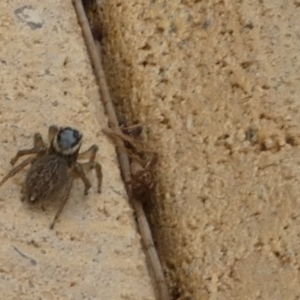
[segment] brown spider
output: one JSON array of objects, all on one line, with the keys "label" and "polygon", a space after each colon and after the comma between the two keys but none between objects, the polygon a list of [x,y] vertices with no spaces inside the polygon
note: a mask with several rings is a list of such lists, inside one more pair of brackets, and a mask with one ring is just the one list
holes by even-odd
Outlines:
[{"label": "brown spider", "polygon": [[[157,154],[146,150],[140,139],[140,135],[142,131],[142,126],[139,124],[133,125],[128,127],[123,124],[121,124],[120,128],[123,133],[119,133],[111,129],[107,128],[102,130],[104,133],[113,138],[118,137],[124,141],[125,149],[130,159],[131,182],[126,182],[126,184],[131,186],[132,196],[136,199],[140,201],[144,201],[149,195],[153,190],[155,186],[155,181],[153,173],[153,168],[156,163],[158,158]],[[152,153],[152,158],[145,164],[144,160],[139,156],[143,156],[144,152]]]},{"label": "brown spider", "polygon": [[[61,213],[69,195],[74,178],[80,177],[84,184],[84,194],[86,195],[91,186],[90,180],[86,177],[85,172],[91,169],[95,169],[98,181],[98,192],[101,193],[102,175],[101,165],[95,159],[98,148],[96,145],[92,145],[89,149],[79,154],[82,141],[82,134],[77,130],[70,127],[58,127],[53,125],[49,127],[48,133],[49,147],[46,146],[41,135],[37,132],[34,136],[34,147],[30,149],[21,150],[17,152],[16,156],[10,161],[13,166],[21,156],[35,154],[35,157],[29,157],[17,166],[12,169],[0,182],[0,186],[6,182],[11,177],[20,171],[29,164],[32,164],[26,175],[24,185],[21,192],[22,196],[21,201],[25,200],[32,203],[41,200],[51,199],[55,197],[60,197],[62,202],[49,228],[53,229],[55,223]],[[77,162],[77,159],[86,159],[89,158],[89,162],[83,163]]]},{"label": "brown spider", "polygon": [[148,195],[152,192],[155,186],[155,180],[153,174],[153,167],[157,161],[157,156],[155,153],[148,163],[144,166],[143,166],[141,162],[133,159],[132,158],[130,166],[131,170],[131,176],[132,178],[130,184],[131,184],[132,194],[136,199],[142,201],[146,199]]}]

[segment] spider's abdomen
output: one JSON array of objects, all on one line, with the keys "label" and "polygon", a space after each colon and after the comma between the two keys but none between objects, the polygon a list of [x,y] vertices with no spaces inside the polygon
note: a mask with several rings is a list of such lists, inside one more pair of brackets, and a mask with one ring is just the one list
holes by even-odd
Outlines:
[{"label": "spider's abdomen", "polygon": [[68,166],[66,160],[56,155],[48,155],[50,156],[45,156],[38,159],[33,163],[26,176],[25,183],[25,197],[31,202],[39,200],[45,200],[51,197],[56,195],[68,182],[70,178],[68,170]]}]

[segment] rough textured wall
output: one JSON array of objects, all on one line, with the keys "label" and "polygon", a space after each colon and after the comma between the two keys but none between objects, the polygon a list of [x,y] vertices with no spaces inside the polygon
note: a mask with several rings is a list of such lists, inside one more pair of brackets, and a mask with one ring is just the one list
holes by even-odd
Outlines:
[{"label": "rough textured wall", "polygon": [[157,198],[148,208],[149,217],[152,222],[156,242],[168,276],[174,299],[297,299],[300,295],[299,286],[299,213],[300,209],[299,194],[299,96],[300,1],[198,1],[184,0],[178,1],[113,0],[100,2],[105,65],[113,97],[118,104],[131,114],[133,119],[145,123],[148,129],[147,135],[149,148],[157,150],[160,158],[157,168],[158,181]]}]

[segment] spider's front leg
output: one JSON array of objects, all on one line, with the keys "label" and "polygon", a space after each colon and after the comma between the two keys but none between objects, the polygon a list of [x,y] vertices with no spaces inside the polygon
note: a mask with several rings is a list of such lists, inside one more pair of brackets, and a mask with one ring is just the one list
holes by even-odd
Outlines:
[{"label": "spider's front leg", "polygon": [[33,148],[20,150],[17,153],[14,158],[11,159],[11,164],[14,165],[20,157],[31,154],[34,154],[41,155],[46,153],[47,149],[42,137],[39,133],[36,133],[34,136],[34,146]]},{"label": "spider's front leg", "polygon": [[[35,154],[38,156],[37,157],[46,153],[47,149],[40,134],[36,133],[34,136],[34,147],[30,149],[19,150],[13,159],[10,161],[12,165],[14,165],[20,157],[31,154]],[[17,166],[12,169],[0,182],[0,186],[4,184],[8,179],[12,177],[28,165],[33,163],[36,159],[37,158],[30,157],[25,160]]]}]

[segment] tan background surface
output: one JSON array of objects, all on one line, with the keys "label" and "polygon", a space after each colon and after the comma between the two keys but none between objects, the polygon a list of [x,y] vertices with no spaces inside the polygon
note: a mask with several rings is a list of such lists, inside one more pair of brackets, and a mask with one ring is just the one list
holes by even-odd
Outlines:
[{"label": "tan background surface", "polygon": [[101,132],[101,128],[107,126],[107,120],[100,102],[97,88],[75,13],[71,1],[11,1],[1,0],[0,5],[0,77],[1,81],[0,100],[0,140],[1,148],[0,173],[1,179],[11,168],[9,161],[19,148],[31,148],[33,141],[33,133],[39,131],[46,138],[49,124],[73,125],[84,133],[83,151],[95,142],[99,147],[98,160],[103,166],[103,185],[102,194],[96,194],[96,179],[94,173],[88,174],[93,183],[88,197],[83,197],[83,185],[81,181],[75,181],[70,198],[53,232],[48,228],[60,201],[43,211],[37,206],[31,209],[20,201],[20,191],[25,172],[17,175],[2,186],[0,192],[0,298],[4,300],[55,300],[98,300],[102,299],[113,300],[151,300],[155,299],[136,227],[120,175],[113,145]]},{"label": "tan background surface", "polygon": [[227,299],[299,299],[300,209],[299,194],[300,162],[299,139],[299,101],[300,1],[198,1],[184,0],[180,1],[112,0],[99,2],[101,17],[105,64],[113,97],[118,104],[136,121],[144,122],[148,129],[147,136],[149,148],[157,150],[160,158],[157,168],[158,184],[156,200],[149,204],[147,210],[152,223],[156,241],[169,281],[174,299]]}]

